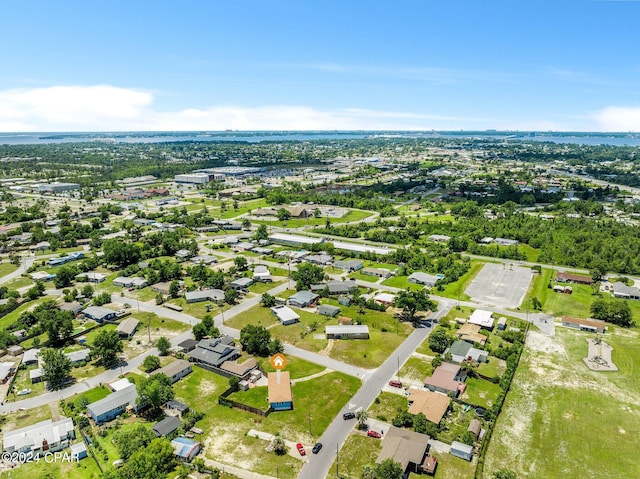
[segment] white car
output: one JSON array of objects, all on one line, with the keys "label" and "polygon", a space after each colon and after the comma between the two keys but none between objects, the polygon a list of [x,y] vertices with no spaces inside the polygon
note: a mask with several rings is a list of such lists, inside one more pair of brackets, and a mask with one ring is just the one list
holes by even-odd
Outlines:
[{"label": "white car", "polygon": [[31,393],[33,391],[29,388],[28,388],[20,390],[17,394],[18,396],[27,395]]}]

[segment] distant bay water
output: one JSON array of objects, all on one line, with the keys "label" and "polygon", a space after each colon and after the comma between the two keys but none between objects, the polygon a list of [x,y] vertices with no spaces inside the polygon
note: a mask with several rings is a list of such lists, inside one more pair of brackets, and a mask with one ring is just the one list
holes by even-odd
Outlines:
[{"label": "distant bay water", "polygon": [[245,142],[254,143],[272,141],[342,140],[372,138],[454,138],[501,139],[506,141],[545,142],[568,144],[626,146],[640,146],[640,135],[617,133],[607,134],[603,133],[583,134],[561,133],[547,134],[543,133],[531,134],[513,134],[513,132],[417,132],[331,131],[318,131],[316,132],[167,132],[141,132],[95,133],[91,132],[81,133],[74,132],[70,133],[0,133],[0,145],[23,145],[77,143],[85,142],[108,143],[128,143],[205,142]]}]

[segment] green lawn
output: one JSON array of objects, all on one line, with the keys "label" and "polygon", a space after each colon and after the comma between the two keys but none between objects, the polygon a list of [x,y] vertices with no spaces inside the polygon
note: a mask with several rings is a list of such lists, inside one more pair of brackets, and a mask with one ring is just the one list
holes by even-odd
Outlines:
[{"label": "green lawn", "polygon": [[491,407],[494,404],[497,397],[502,391],[498,384],[495,384],[487,380],[476,378],[468,378],[466,381],[466,389],[460,399],[475,405],[487,408]]},{"label": "green lawn", "polygon": [[31,462],[11,470],[10,475],[0,473],[0,477],[5,477],[15,479],[31,479],[36,478],[59,479],[100,479],[102,476],[95,461],[90,456],[77,462],[48,462],[42,459],[38,462]]},{"label": "green lawn", "polygon": [[383,281],[381,284],[388,286],[393,287],[404,289],[408,289],[414,291],[418,291],[425,288],[423,285],[408,282],[407,276],[393,276]]},{"label": "green lawn", "polygon": [[4,284],[9,290],[16,290],[26,286],[31,286],[34,284],[33,280],[29,277],[25,276],[21,276],[14,279]]},{"label": "green lawn", "polygon": [[[637,345],[640,334],[638,328],[631,330],[612,329],[603,339],[614,347],[613,361],[619,368],[619,372],[600,372],[588,370],[582,359],[587,353],[586,339],[593,336],[582,332],[556,327],[556,336],[551,338],[530,331],[528,343],[537,345],[525,349],[502,413],[499,417],[487,452],[484,478],[490,479],[492,471],[502,468],[512,469],[521,477],[542,477],[546,478],[587,477],[610,478],[635,477],[640,469],[640,459],[635,450],[635,441],[631,439],[640,429],[640,414],[637,406],[640,402],[640,350]],[[558,454],[546,454],[549,444],[553,444]]]},{"label": "green lawn", "polygon": [[43,297],[37,299],[33,301],[27,301],[11,312],[6,315],[0,319],[0,329],[6,329],[10,325],[17,321],[21,314],[34,308],[46,300],[52,298],[48,297]]},{"label": "green lawn", "polygon": [[592,288],[588,285],[572,284],[573,294],[556,293],[552,289],[548,291],[543,306],[543,310],[555,316],[571,316],[583,318],[590,318],[590,305],[597,297],[592,294]]},{"label": "green lawn", "polygon": [[407,378],[416,381],[423,381],[426,376],[431,376],[433,372],[433,367],[430,361],[420,357],[413,356],[409,358],[405,364],[401,367],[400,372],[401,378]]},{"label": "green lawn", "polygon": [[478,373],[491,378],[495,376],[501,376],[506,370],[506,362],[493,356],[488,356],[488,363],[481,363],[477,369]]},{"label": "green lawn", "polygon": [[[36,383],[32,384],[29,376],[29,372],[34,369],[37,369],[38,365],[34,365],[23,369],[22,368],[17,372],[16,377],[14,381],[14,387],[16,392],[28,388],[32,390],[32,393],[27,396],[16,396],[16,399],[19,400],[35,396],[41,394],[45,391],[45,382],[43,381]],[[10,395],[9,398],[13,399],[13,395]]]},{"label": "green lawn", "polygon": [[437,295],[458,300],[467,301],[471,298],[464,293],[466,289],[485,264],[486,263],[472,259],[470,269],[456,281],[448,284],[445,286],[443,291],[438,291]]},{"label": "green lawn", "polygon": [[[374,464],[382,448],[380,439],[371,438],[361,434],[353,434],[348,436],[339,454],[338,472],[341,478],[348,479],[362,479],[362,467],[366,464]],[[336,470],[335,460],[329,470],[328,478],[333,478]],[[332,455],[335,456],[335,450]]]},{"label": "green lawn", "polygon": [[265,386],[251,388],[246,391],[237,391],[228,396],[228,399],[259,409],[264,411],[268,409],[269,405],[267,396],[268,396],[267,386]]},{"label": "green lawn", "polygon": [[[194,372],[174,385],[177,399],[183,400],[193,408],[206,414],[205,418],[198,422],[196,426],[203,428],[207,439],[205,443],[206,455],[213,459],[264,474],[275,476],[277,467],[283,475],[279,476],[294,478],[302,465],[300,461],[289,456],[279,456],[265,452],[266,442],[258,439],[248,437],[247,432],[252,428],[274,434],[279,432],[285,439],[310,445],[318,438],[348,400],[360,386],[360,380],[336,372],[330,373],[312,380],[296,383],[293,387],[294,411],[274,412],[265,418],[246,412],[218,405],[217,398],[228,386],[228,379],[195,366]],[[311,415],[312,437],[309,433],[309,415]]]},{"label": "green lawn", "polygon": [[[267,292],[276,287],[285,281],[274,281],[272,282],[257,282],[249,286],[248,290],[253,293],[260,295]],[[269,268],[272,269],[274,268]]]},{"label": "green lawn", "polygon": [[[291,379],[297,379],[309,376],[320,372],[324,370],[324,367],[294,356],[287,356],[287,365],[285,370],[289,372]],[[275,371],[266,358],[259,358],[258,362],[262,370],[266,372],[273,372]]]},{"label": "green lawn", "polygon": [[[434,453],[433,455],[437,458],[438,462],[435,477],[437,479],[472,479],[474,476],[476,465],[475,461],[471,462],[446,454]],[[409,477],[409,479],[415,479],[424,478],[425,476],[412,473]]]},{"label": "green lawn", "polygon": [[408,408],[408,403],[407,398],[403,395],[382,391],[368,410],[369,417],[376,418],[390,423],[398,413]]},{"label": "green lawn", "polygon": [[2,277],[13,272],[19,268],[15,265],[9,262],[6,263],[0,263],[0,277]]}]

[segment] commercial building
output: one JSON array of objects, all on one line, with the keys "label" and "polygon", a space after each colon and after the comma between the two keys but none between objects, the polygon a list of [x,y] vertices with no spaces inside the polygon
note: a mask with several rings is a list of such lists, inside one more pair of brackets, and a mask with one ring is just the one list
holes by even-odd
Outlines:
[{"label": "commercial building", "polygon": [[43,193],[54,193],[52,194],[59,193],[69,191],[76,190],[80,188],[79,184],[75,183],[53,182],[55,183],[43,184],[38,185],[38,192]]}]

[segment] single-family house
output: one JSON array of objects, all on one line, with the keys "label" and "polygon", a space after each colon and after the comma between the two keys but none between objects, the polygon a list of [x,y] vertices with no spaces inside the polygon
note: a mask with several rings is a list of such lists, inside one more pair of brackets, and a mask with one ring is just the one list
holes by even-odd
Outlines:
[{"label": "single-family house", "polygon": [[176,457],[180,460],[185,462],[189,462],[201,451],[201,446],[199,442],[183,437],[178,437],[171,440],[171,445],[173,448],[173,452]]},{"label": "single-family house", "polygon": [[166,437],[170,435],[176,431],[182,424],[179,418],[175,416],[168,416],[154,425],[152,428],[153,433],[158,437]]},{"label": "single-family house", "polygon": [[279,305],[271,308],[272,313],[278,318],[282,325],[288,325],[293,324],[299,321],[300,317],[297,313],[287,306],[285,305]]},{"label": "single-family house", "polygon": [[33,385],[42,381],[44,372],[41,368],[34,368],[36,369],[29,370],[29,373],[30,381]]},{"label": "single-family house", "polygon": [[395,300],[395,295],[388,293],[382,292],[377,294],[373,297],[374,301],[381,304],[389,306],[393,304]]},{"label": "single-family house", "polygon": [[153,372],[153,374],[164,374],[171,379],[172,384],[176,382],[187,375],[192,372],[192,365],[187,361],[180,359],[178,359],[165,366]]},{"label": "single-family house", "polygon": [[393,275],[389,269],[383,268],[366,267],[361,270],[361,273],[365,275],[386,279]]},{"label": "single-family house", "polygon": [[112,319],[116,317],[116,312],[107,308],[100,306],[89,306],[81,312],[90,319],[92,319],[99,323]]},{"label": "single-family house", "polygon": [[336,268],[344,270],[348,272],[353,272],[361,270],[364,266],[360,260],[354,259],[349,260],[344,260],[336,261],[333,266]]},{"label": "single-family house", "polygon": [[87,348],[67,353],[65,355],[70,361],[72,365],[77,365],[82,363],[88,361],[90,356],[91,350]]},{"label": "single-family house", "polygon": [[322,304],[318,306],[317,305],[317,310],[318,314],[319,314],[327,316],[334,317],[339,314],[341,310],[340,309],[339,307],[327,304]]},{"label": "single-family house", "polygon": [[229,283],[229,287],[237,291],[245,290],[250,286],[252,285],[254,281],[252,278],[246,277],[241,277],[234,280]]},{"label": "single-family house", "polygon": [[31,348],[31,349],[25,351],[23,355],[22,362],[22,364],[27,365],[32,365],[37,363],[40,350],[40,349],[35,348]]},{"label": "single-family house", "polygon": [[226,372],[236,376],[239,378],[245,378],[249,376],[259,366],[255,358],[250,358],[240,363],[236,360],[232,360],[226,361],[220,366],[220,369]]},{"label": "single-family house", "polygon": [[74,316],[80,313],[84,307],[83,305],[78,302],[66,302],[58,304],[58,309],[62,311],[67,311],[71,312]]},{"label": "single-family house", "polygon": [[197,347],[198,341],[194,339],[186,339],[178,344],[178,350],[183,353],[188,353]]},{"label": "single-family house", "polygon": [[270,272],[267,266],[261,265],[256,265],[253,270],[253,280],[255,281],[268,282],[272,282],[272,277]]},{"label": "single-family house", "polygon": [[474,348],[471,343],[464,341],[458,340],[451,345],[445,353],[449,352],[451,355],[452,361],[459,364],[466,360],[470,360],[476,362],[488,362],[488,353],[485,351],[480,349]]},{"label": "single-family house", "polygon": [[92,283],[100,283],[105,281],[107,276],[103,274],[98,272],[88,272],[84,274],[85,278],[86,281]]},{"label": "single-family house", "polygon": [[139,324],[139,320],[133,317],[129,317],[125,319],[117,326],[116,330],[120,338],[128,338],[133,337],[137,329]]},{"label": "single-family house", "polygon": [[422,413],[431,422],[438,425],[449,409],[451,400],[447,395],[436,392],[420,390],[411,387],[408,391],[408,405],[409,403],[408,413],[415,415]]},{"label": "single-family house", "polygon": [[25,349],[21,346],[17,345],[12,345],[7,348],[7,353],[11,356],[17,356],[23,353]]},{"label": "single-family house", "polygon": [[439,279],[438,277],[433,275],[422,272],[415,272],[408,276],[407,281],[411,283],[423,285],[431,289]]},{"label": "single-family house", "polygon": [[177,251],[176,251],[174,255],[179,261],[183,261],[188,259],[195,255],[188,250],[186,249],[182,249]]},{"label": "single-family house", "polygon": [[367,325],[329,325],[325,327],[325,334],[327,339],[369,339],[369,330]]},{"label": "single-family house", "polygon": [[480,334],[481,327],[479,325],[467,323],[465,323],[455,332],[457,338],[463,341],[471,343],[477,343],[483,345],[486,343],[487,337],[486,335]]},{"label": "single-family house", "polygon": [[409,473],[419,473],[424,470],[423,466],[429,447],[430,436],[401,428],[390,426],[383,438],[382,443],[382,448],[375,462],[379,464],[387,459],[391,459],[395,462],[399,463],[406,477]]},{"label": "single-family house", "polygon": [[452,456],[464,459],[468,461],[471,461],[473,457],[473,446],[462,443],[457,441],[453,441],[450,449],[450,453]]},{"label": "single-family house", "polygon": [[580,275],[566,272],[558,272],[556,276],[556,281],[563,283],[572,283],[589,285],[593,283],[593,279],[589,276],[584,275]]},{"label": "single-family house", "polygon": [[44,271],[36,271],[38,272],[30,273],[32,280],[37,282],[48,281],[53,280],[56,276],[56,274],[49,273]]},{"label": "single-family house", "polygon": [[112,420],[124,413],[130,407],[137,409],[136,405],[137,393],[136,386],[133,384],[125,388],[110,394],[104,398],[88,405],[87,411],[91,417],[98,425]]},{"label": "single-family house", "polygon": [[75,432],[72,418],[63,418],[54,422],[50,419],[45,420],[32,425],[19,429],[5,432],[3,440],[3,453],[32,453],[36,454],[46,452],[57,452],[69,446],[70,440],[75,439]]},{"label": "single-family house", "polygon": [[289,305],[297,307],[302,308],[308,307],[316,301],[319,296],[316,294],[309,291],[299,291],[291,296],[288,300]]},{"label": "single-family house", "polygon": [[148,285],[148,281],[145,278],[141,277],[136,277],[132,278],[131,283],[132,287],[139,289],[146,287]]},{"label": "single-family house", "polygon": [[333,263],[333,257],[329,255],[325,254],[319,254],[315,255],[308,255],[304,260],[310,263],[321,266],[327,266]]},{"label": "single-family house", "polygon": [[490,311],[476,309],[471,315],[468,321],[469,324],[473,324],[478,325],[482,328],[492,330],[494,326],[494,319],[492,316],[493,313]]},{"label": "single-family house", "polygon": [[562,326],[568,327],[570,328],[599,333],[603,334],[606,330],[606,325],[605,321],[594,319],[584,319],[571,317],[567,316],[562,316]]},{"label": "single-family house", "polygon": [[235,347],[233,338],[226,336],[221,336],[220,338],[210,339],[202,339],[190,354],[190,361],[214,367],[220,367],[226,361],[236,359],[239,355],[239,349]]},{"label": "single-family house", "polygon": [[218,261],[216,257],[208,255],[199,255],[191,258],[190,261],[195,264],[199,264],[208,265],[216,263]]},{"label": "single-family house", "polygon": [[621,282],[617,282],[612,285],[614,297],[618,298],[629,299],[640,299],[640,289],[634,286],[628,286]]},{"label": "single-family house", "polygon": [[132,278],[126,277],[116,277],[112,282],[114,286],[122,287],[123,288],[127,288],[132,286]]},{"label": "single-family house", "polygon": [[516,240],[504,238],[499,238],[499,237],[494,239],[494,241],[497,245],[504,246],[516,246],[519,242]]},{"label": "single-family house", "polygon": [[428,237],[429,240],[440,243],[447,243],[451,238],[450,236],[438,234],[433,234]]},{"label": "single-family house", "polygon": [[278,372],[272,372],[268,373],[268,401],[271,408],[276,411],[291,410],[293,409],[293,403],[290,376],[289,371],[280,371]]},{"label": "single-family house", "polygon": [[10,374],[16,370],[15,366],[13,361],[8,361],[6,362],[0,362],[0,383],[3,384],[9,379]]},{"label": "single-family house", "polygon": [[428,390],[439,392],[446,394],[451,394],[452,397],[456,398],[459,394],[464,392],[466,386],[463,381],[466,379],[466,372],[462,371],[458,365],[452,363],[444,362],[435,369],[432,375],[425,378],[424,385]]},{"label": "single-family house", "polygon": [[327,283],[322,283],[311,286],[311,290],[318,292],[322,291],[326,289],[330,295],[343,295],[348,294],[357,287],[356,280],[346,280],[344,281],[331,281]]},{"label": "single-family house", "polygon": [[225,294],[223,290],[209,288],[211,289],[198,290],[185,292],[185,296],[187,303],[193,303],[205,301],[212,301],[218,303],[223,302],[225,298]]}]

